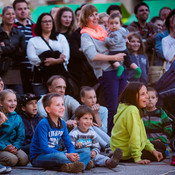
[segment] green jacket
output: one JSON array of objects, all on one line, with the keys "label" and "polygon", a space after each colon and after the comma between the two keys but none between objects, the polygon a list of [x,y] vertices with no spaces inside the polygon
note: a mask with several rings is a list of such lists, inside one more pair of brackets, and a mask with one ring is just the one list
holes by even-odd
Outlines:
[{"label": "green jacket", "polygon": [[24,142],[25,138],[25,132],[24,125],[20,116],[14,111],[14,112],[7,114],[7,116],[8,120],[4,123],[2,125],[0,128],[0,149],[1,151],[5,149],[7,146],[8,145],[12,144],[14,146],[19,150],[22,146]]},{"label": "green jacket", "polygon": [[123,153],[123,155],[122,159],[125,160],[132,158],[133,158],[135,162],[137,162],[141,160],[142,150],[144,149],[150,152],[154,151],[154,147],[147,138],[142,118],[141,119],[139,111],[137,107],[132,105],[127,105],[123,103],[120,103],[118,108],[117,113],[114,117],[114,126],[112,130],[110,145],[113,152],[117,148],[118,148],[122,149]]}]

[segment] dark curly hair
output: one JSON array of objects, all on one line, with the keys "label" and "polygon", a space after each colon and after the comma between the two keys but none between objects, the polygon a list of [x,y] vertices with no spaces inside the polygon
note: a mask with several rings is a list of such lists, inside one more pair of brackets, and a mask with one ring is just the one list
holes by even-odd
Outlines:
[{"label": "dark curly hair", "polygon": [[58,34],[58,32],[56,32],[55,27],[54,20],[50,13],[42,13],[39,17],[36,24],[35,29],[35,34],[38,36],[42,36],[42,32],[41,23],[43,17],[46,16],[50,16],[52,20],[53,27],[51,32],[50,39],[55,40],[57,40],[56,37]]}]

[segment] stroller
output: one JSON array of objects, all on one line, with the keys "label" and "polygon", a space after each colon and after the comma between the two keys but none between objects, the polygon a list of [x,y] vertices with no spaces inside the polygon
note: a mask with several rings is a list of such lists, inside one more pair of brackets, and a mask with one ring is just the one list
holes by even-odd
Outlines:
[{"label": "stroller", "polygon": [[175,60],[171,65],[171,66],[168,71],[164,73],[164,74],[156,83],[154,88],[155,88],[158,93],[159,97],[158,106],[161,106],[167,114],[169,117],[172,124],[173,133],[172,136],[170,146],[174,152],[175,150]]}]

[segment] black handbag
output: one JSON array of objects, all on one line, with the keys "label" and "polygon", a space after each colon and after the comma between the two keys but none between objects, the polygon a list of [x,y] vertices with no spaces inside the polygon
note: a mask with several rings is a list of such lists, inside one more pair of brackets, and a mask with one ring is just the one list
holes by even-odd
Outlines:
[{"label": "black handbag", "polygon": [[53,51],[53,50],[43,37],[42,38],[43,40],[47,45],[50,49],[50,50],[45,51],[39,55],[41,62],[40,66],[35,66],[34,69],[34,73],[33,82],[36,83],[41,83],[45,85],[45,84],[49,78],[53,75],[63,75],[66,79],[68,75],[68,74],[64,67],[63,63],[55,65],[47,66],[44,65],[44,61],[48,58],[52,57],[53,58],[59,58],[61,53],[58,51]]},{"label": "black handbag", "polygon": [[67,82],[67,91],[66,89],[67,94],[68,94],[74,97],[78,97],[79,95],[79,89],[77,85],[77,84],[73,78],[70,74],[70,73],[66,71],[64,65],[62,64],[64,63],[51,66],[46,66],[44,65],[44,61],[45,59],[50,57],[55,58],[59,58],[61,53],[58,51],[54,51],[44,38],[42,36],[42,38],[48,46],[50,49],[40,54],[39,57],[41,61],[41,63],[39,67],[34,66],[34,76],[35,74],[33,81],[36,83],[42,83],[44,87],[45,85],[46,87],[46,83],[49,78],[54,75],[61,75],[65,77]]},{"label": "black handbag", "polygon": [[0,76],[2,76],[7,73],[7,72],[9,69],[11,62],[11,58],[9,57],[1,57],[0,55]]}]

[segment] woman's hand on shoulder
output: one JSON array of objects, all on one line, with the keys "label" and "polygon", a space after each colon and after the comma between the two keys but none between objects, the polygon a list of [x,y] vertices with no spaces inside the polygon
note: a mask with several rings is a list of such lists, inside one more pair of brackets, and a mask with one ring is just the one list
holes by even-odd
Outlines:
[{"label": "woman's hand on shoulder", "polygon": [[163,157],[162,153],[156,150],[153,150],[152,154],[155,156],[158,162],[162,160],[163,158]]},{"label": "woman's hand on shoulder", "polygon": [[114,61],[123,61],[125,55],[126,57],[126,54],[124,53],[120,53],[113,55],[114,57]]},{"label": "woman's hand on shoulder", "polygon": [[143,164],[146,165],[150,163],[150,160],[144,159],[142,160],[141,160],[135,163],[139,164]]}]

